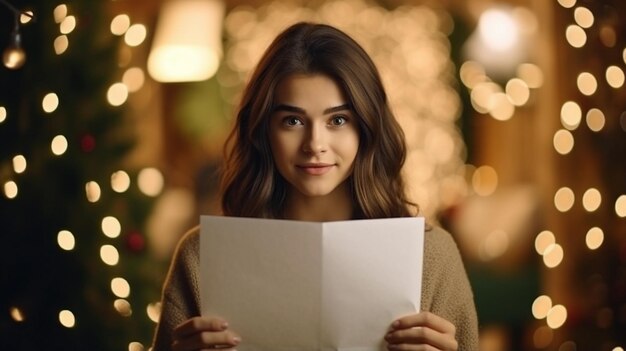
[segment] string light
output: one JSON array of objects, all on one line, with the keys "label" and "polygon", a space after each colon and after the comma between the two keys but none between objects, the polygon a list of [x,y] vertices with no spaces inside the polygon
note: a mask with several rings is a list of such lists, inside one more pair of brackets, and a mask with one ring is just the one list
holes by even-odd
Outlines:
[{"label": "string light", "polygon": [[592,74],[588,72],[583,72],[578,75],[577,81],[577,85],[579,90],[583,95],[590,96],[596,92],[598,85],[596,78]]},{"label": "string light", "polygon": [[554,305],[550,310],[547,315],[546,320],[548,326],[553,329],[557,329],[561,327],[565,323],[567,319],[567,309],[562,305]]},{"label": "string light", "polygon": [[64,20],[68,13],[68,10],[67,5],[63,4],[56,6],[54,10],[53,11],[53,16],[55,20],[56,23],[59,24]]},{"label": "string light", "polygon": [[58,156],[62,155],[67,151],[68,147],[68,142],[66,138],[62,135],[58,135],[53,138],[53,139],[51,143],[51,149],[53,154]]},{"label": "string light", "polygon": [[132,24],[124,34],[124,40],[127,45],[133,47],[140,45],[145,40],[147,33],[146,27],[142,24]]},{"label": "string light", "polygon": [[586,117],[586,122],[589,129],[594,132],[599,132],[604,128],[606,119],[605,118],[604,113],[600,110],[596,108],[592,108],[587,112]]},{"label": "string light", "polygon": [[114,266],[118,264],[119,262],[119,253],[117,249],[113,246],[108,244],[106,245],[101,246],[100,251],[100,256],[102,261],[106,264],[110,266]]},{"label": "string light", "polygon": [[115,172],[111,175],[111,186],[114,191],[118,193],[122,193],[128,190],[131,181],[129,175],[124,171],[120,170]]},{"label": "string light", "polygon": [[604,240],[604,233],[601,229],[597,227],[593,227],[586,233],[585,240],[587,247],[591,250],[595,250],[601,246]]},{"label": "string light", "polygon": [[145,350],[144,345],[138,342],[132,342],[129,344],[128,351],[143,351]]},{"label": "string light", "polygon": [[132,315],[132,308],[130,304],[127,300],[123,299],[116,299],[114,302],[114,307],[122,316],[127,317]]},{"label": "string light", "polygon": [[615,211],[618,216],[622,218],[626,217],[626,195],[623,195],[619,196],[615,203]]},{"label": "string light", "polygon": [[117,238],[121,233],[121,225],[118,219],[112,216],[108,216],[104,218],[103,219],[101,223],[101,228],[105,236],[109,237],[110,238]]},{"label": "string light", "polygon": [[15,173],[20,174],[24,172],[26,170],[27,166],[27,162],[26,158],[22,155],[17,155],[12,158],[13,167]]},{"label": "string light", "polygon": [[552,307],[552,301],[550,297],[546,295],[541,295],[535,299],[532,305],[532,312],[533,316],[537,319],[542,319],[546,318],[549,312]]},{"label": "string light", "polygon": [[111,291],[118,297],[123,298],[127,298],[130,294],[130,286],[128,282],[124,279],[120,277],[117,277],[112,279],[111,284]]},{"label": "string light", "polygon": [[26,60],[26,54],[22,47],[21,42],[20,23],[25,24],[34,19],[34,15],[32,11],[28,11],[24,12],[19,10],[5,0],[0,0],[0,3],[9,9],[14,14],[14,24],[13,29],[10,35],[9,44],[3,52],[3,63],[7,68],[15,70],[21,68],[24,64]]},{"label": "string light", "polygon": [[17,184],[13,181],[7,181],[4,185],[4,190],[5,196],[9,199],[14,199],[18,194],[18,188]]},{"label": "string light", "polygon": [[4,122],[6,120],[7,116],[7,111],[5,107],[1,106],[0,107],[0,123]]},{"label": "string light", "polygon": [[544,254],[550,245],[552,245],[556,243],[556,239],[554,235],[551,231],[545,230],[540,233],[539,233],[535,239],[535,248],[537,253],[541,255],[545,255]]},{"label": "string light", "polygon": [[574,146],[574,139],[572,134],[570,131],[563,129],[559,129],[555,134],[553,138],[553,145],[556,151],[561,155],[565,155],[571,152]]},{"label": "string light", "polygon": [[569,211],[572,207],[574,203],[575,197],[574,193],[571,188],[565,187],[561,187],[556,193],[554,197],[554,204],[557,210],[561,212],[565,212]]},{"label": "string light", "polygon": [[101,189],[98,183],[94,181],[90,181],[86,183],[85,188],[86,197],[89,202],[93,203],[98,202],[101,196]]},{"label": "string light", "polygon": [[10,310],[10,314],[13,320],[17,322],[23,322],[25,319],[24,313],[17,307],[11,307]]},{"label": "string light", "polygon": [[587,40],[587,36],[585,32],[582,28],[577,25],[571,25],[566,28],[566,32],[565,34],[567,42],[574,48],[582,48],[586,44]]},{"label": "string light", "polygon": [[61,324],[62,325],[67,328],[72,328],[76,325],[76,320],[74,315],[71,311],[67,310],[63,310],[59,312],[59,320]]},{"label": "string light", "polygon": [[589,212],[594,212],[600,207],[602,199],[601,193],[595,188],[589,188],[583,195],[582,201],[584,209]]},{"label": "string light", "polygon": [[128,95],[128,89],[125,84],[121,83],[115,83],[107,90],[107,99],[109,103],[113,106],[119,106],[126,102]]},{"label": "string light", "polygon": [[65,35],[61,35],[56,38],[55,39],[53,44],[56,55],[60,55],[67,51],[67,50],[69,46],[69,40],[67,36]]},{"label": "string light", "polygon": [[129,28],[130,26],[130,19],[128,15],[126,14],[118,14],[111,22],[110,29],[112,34],[116,35],[117,36],[121,36],[125,34]]},{"label": "string light", "polygon": [[58,232],[57,237],[57,242],[60,248],[64,250],[69,251],[73,250],[75,247],[75,238],[73,234],[69,231],[67,230],[62,230]]},{"label": "string light", "polygon": [[148,318],[154,322],[154,323],[158,323],[161,313],[161,305],[160,301],[155,303],[151,303],[146,307],[146,311]]},{"label": "string light", "polygon": [[150,167],[142,169],[138,174],[137,183],[140,191],[147,195],[152,197],[156,196],[160,194],[162,190],[164,185],[164,181],[163,176],[159,170],[155,168]]},{"label": "string light", "polygon": [[606,79],[608,84],[613,88],[618,89],[622,87],[624,85],[625,77],[624,71],[619,67],[617,66],[609,66],[606,71]]},{"label": "string light", "polygon": [[76,27],[76,19],[74,16],[70,15],[71,16],[66,16],[62,21],[59,26],[60,33],[65,35],[71,33]]},{"label": "string light", "polygon": [[574,13],[574,17],[576,22],[580,27],[585,28],[589,28],[593,25],[594,21],[594,17],[592,12],[588,9],[584,7],[579,7],[575,9]]},{"label": "string light", "polygon": [[42,107],[45,113],[50,113],[54,112],[57,108],[59,104],[59,99],[56,93],[49,93],[44,96],[44,97],[42,101]]},{"label": "string light", "polygon": [[577,103],[572,101],[567,101],[569,102],[564,103],[561,109],[561,120],[563,127],[569,130],[575,130],[579,125],[582,119],[582,111],[580,107]]}]

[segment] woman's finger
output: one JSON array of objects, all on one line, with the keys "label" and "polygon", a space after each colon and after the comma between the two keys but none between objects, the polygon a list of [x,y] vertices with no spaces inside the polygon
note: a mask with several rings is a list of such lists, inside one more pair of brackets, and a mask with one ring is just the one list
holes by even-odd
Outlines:
[{"label": "woman's finger", "polygon": [[192,334],[197,333],[201,331],[222,331],[228,329],[228,323],[224,320],[220,318],[216,317],[199,317],[194,317],[182,323],[173,330],[173,335],[175,339],[180,339]]},{"label": "woman's finger", "polygon": [[396,330],[422,326],[430,328],[440,332],[454,335],[456,331],[455,325],[445,319],[430,312],[421,312],[414,314],[408,315],[398,319],[392,323],[391,330]]},{"label": "woman's finger", "polygon": [[172,347],[173,351],[199,350],[204,349],[230,349],[240,344],[241,338],[233,332],[227,330],[219,332],[206,331],[192,334],[185,338],[179,339],[173,342]]},{"label": "woman's finger", "polygon": [[[457,350],[458,346],[458,343],[455,339],[453,334],[442,333],[428,327],[415,327],[407,329],[401,329],[390,332],[385,336],[385,340],[388,342],[390,347],[395,347],[397,349],[407,349],[408,345],[421,345],[423,349],[428,349],[427,346],[431,346],[433,350]],[[400,348],[401,345],[405,345]]]}]

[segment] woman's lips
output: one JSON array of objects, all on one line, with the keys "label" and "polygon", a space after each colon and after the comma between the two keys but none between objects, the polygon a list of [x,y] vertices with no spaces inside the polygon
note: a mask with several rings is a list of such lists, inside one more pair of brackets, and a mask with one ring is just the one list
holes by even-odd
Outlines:
[{"label": "woman's lips", "polygon": [[297,165],[297,168],[310,175],[321,175],[325,174],[331,170],[334,166],[333,164],[304,164],[302,165]]}]

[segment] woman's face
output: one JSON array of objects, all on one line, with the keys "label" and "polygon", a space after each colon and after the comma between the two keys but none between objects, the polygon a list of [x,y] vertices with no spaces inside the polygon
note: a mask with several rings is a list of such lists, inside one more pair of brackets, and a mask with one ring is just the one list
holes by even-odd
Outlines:
[{"label": "woman's face", "polygon": [[269,132],[269,138],[275,164],[280,173],[288,183],[290,195],[296,192],[306,197],[318,197],[325,196],[346,185],[346,179],[351,175],[359,144],[358,121],[341,89],[334,80],[324,75],[315,74],[313,75],[292,75],[285,78],[279,83],[275,94],[274,109],[271,116]]}]

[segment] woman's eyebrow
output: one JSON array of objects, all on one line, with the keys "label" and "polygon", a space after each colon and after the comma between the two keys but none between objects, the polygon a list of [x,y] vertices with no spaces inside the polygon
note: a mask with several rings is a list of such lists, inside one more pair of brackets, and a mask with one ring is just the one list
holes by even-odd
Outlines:
[{"label": "woman's eyebrow", "polygon": [[[274,112],[281,111],[293,112],[296,113],[305,114],[306,112],[305,110],[299,107],[294,106],[285,104],[280,104],[276,106],[275,106],[273,110]],[[328,108],[323,111],[323,114],[329,114],[335,112],[347,110],[351,110],[350,104],[344,104],[337,106]]]}]

